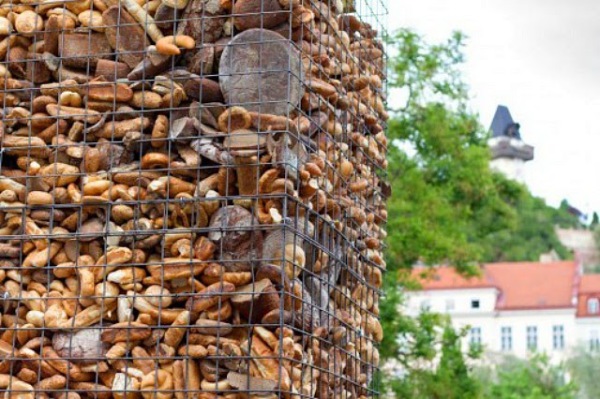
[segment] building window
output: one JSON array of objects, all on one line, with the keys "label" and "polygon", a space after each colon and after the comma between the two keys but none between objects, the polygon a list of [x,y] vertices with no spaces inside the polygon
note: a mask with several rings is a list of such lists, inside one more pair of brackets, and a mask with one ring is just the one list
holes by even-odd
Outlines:
[{"label": "building window", "polygon": [[553,326],[553,348],[557,350],[565,349],[564,348],[564,327],[561,325],[555,325],[557,326]]},{"label": "building window", "polygon": [[533,351],[537,349],[537,339],[538,341],[537,332],[537,327],[535,326],[527,326],[526,332],[527,334],[527,349],[531,351]]},{"label": "building window", "polygon": [[592,351],[597,351],[600,347],[600,340],[599,335],[597,330],[591,330],[590,332],[589,349]]},{"label": "building window", "polygon": [[455,306],[455,303],[453,299],[447,299],[446,302],[446,311],[450,311],[454,310]]},{"label": "building window", "polygon": [[504,351],[508,351],[512,350],[512,328],[510,327],[501,327],[501,349]]},{"label": "building window", "polygon": [[470,344],[473,345],[481,345],[482,340],[481,337],[481,328],[479,327],[474,327],[470,329]]},{"label": "building window", "polygon": [[471,300],[471,308],[474,309],[479,309],[480,307],[480,301],[478,299],[475,299]]},{"label": "building window", "polygon": [[588,299],[587,305],[589,314],[598,314],[600,310],[600,302],[598,298],[590,298],[592,299]]}]

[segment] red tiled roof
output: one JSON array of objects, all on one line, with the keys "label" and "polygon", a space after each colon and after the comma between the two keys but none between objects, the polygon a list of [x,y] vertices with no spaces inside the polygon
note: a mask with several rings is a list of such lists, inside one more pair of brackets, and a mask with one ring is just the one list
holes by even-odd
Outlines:
[{"label": "red tiled roof", "polygon": [[575,306],[572,301],[577,289],[577,264],[571,261],[545,263],[533,262],[501,263],[485,264],[485,272],[488,277],[500,290],[500,295],[497,302],[497,309],[532,309],[555,308],[566,308]]},{"label": "red tiled roof", "polygon": [[452,267],[447,267],[442,267],[431,268],[427,267],[420,267],[413,269],[412,277],[418,281],[424,290],[449,289],[483,288],[493,288],[494,286],[486,279],[484,275],[468,278],[456,272],[456,270]]},{"label": "red tiled roof", "polygon": [[544,263],[532,262],[496,263],[484,265],[482,276],[468,279],[460,275],[451,267],[436,267],[428,278],[424,278],[423,273],[426,269],[421,268],[413,271],[412,276],[420,280],[423,289],[430,290],[451,289],[488,288],[496,287],[499,291],[499,295],[496,308],[501,310],[522,309],[564,308],[573,307],[572,298],[577,292],[578,279],[577,266],[574,261]]},{"label": "red tiled roof", "polygon": [[592,274],[588,275],[582,275],[581,280],[579,291],[581,293],[600,293],[600,274]]}]

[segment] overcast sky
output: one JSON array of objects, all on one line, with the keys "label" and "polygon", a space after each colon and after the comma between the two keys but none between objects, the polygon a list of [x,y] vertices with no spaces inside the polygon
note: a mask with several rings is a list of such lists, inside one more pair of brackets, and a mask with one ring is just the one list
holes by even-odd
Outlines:
[{"label": "overcast sky", "polygon": [[429,41],[444,41],[453,30],[460,30],[467,35],[465,78],[471,90],[471,108],[480,115],[482,123],[488,128],[498,103],[508,106],[515,121],[520,123],[523,140],[535,147],[535,159],[526,165],[526,182],[534,194],[542,197],[555,206],[564,198],[584,212],[600,211],[600,126],[600,0],[389,0],[389,26],[391,30],[400,27],[410,27],[425,35]]}]

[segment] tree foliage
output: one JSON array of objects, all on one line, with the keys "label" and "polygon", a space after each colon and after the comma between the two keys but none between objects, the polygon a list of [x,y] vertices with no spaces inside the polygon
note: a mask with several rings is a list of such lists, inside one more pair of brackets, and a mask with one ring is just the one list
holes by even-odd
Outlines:
[{"label": "tree foliage", "polygon": [[[463,366],[464,360],[455,349],[449,327],[440,318],[430,315],[412,319],[397,312],[405,287],[400,275],[418,262],[433,265],[443,263],[452,264],[464,273],[476,273],[474,265],[486,261],[537,260],[540,254],[554,248],[561,256],[568,257],[568,251],[561,246],[554,232],[554,224],[570,225],[575,219],[564,210],[557,210],[546,205],[544,201],[531,195],[526,187],[489,170],[490,153],[487,144],[488,135],[475,114],[468,109],[467,88],[462,79],[460,67],[463,60],[464,36],[456,32],[444,43],[432,45],[425,42],[422,37],[408,30],[400,30],[390,38],[391,55],[389,73],[389,86],[403,95],[405,101],[391,112],[388,130],[390,140],[388,172],[393,191],[388,207],[387,273],[384,284],[386,297],[382,303],[380,314],[385,335],[381,348],[382,359],[396,359],[411,374],[388,382],[402,398],[454,397],[440,392],[453,392],[454,386],[464,386],[465,392],[476,392],[469,373]],[[440,349],[443,360],[431,373],[410,368],[410,364],[431,361]],[[454,332],[456,339],[462,332]]]},{"label": "tree foliage", "polygon": [[577,387],[573,381],[567,381],[564,364],[552,364],[547,356],[538,354],[526,360],[514,358],[508,358],[493,370],[486,370],[482,377],[482,385],[486,389],[483,393],[483,398],[496,399],[576,399]]},{"label": "tree foliage", "polygon": [[[405,378],[393,378],[389,380],[388,388],[399,398],[475,399],[480,397],[481,388],[477,379],[472,375],[471,370],[467,363],[480,354],[475,350],[471,351],[465,356],[462,347],[462,339],[466,336],[467,330],[457,331],[453,328],[449,319],[442,315],[423,311],[418,317],[410,320],[408,327],[401,335],[402,348],[398,359],[405,374]],[[415,362],[415,357],[421,361]]]},{"label": "tree foliage", "polygon": [[[458,65],[462,60],[463,35],[456,34],[444,44],[430,46],[413,32],[402,30],[395,35],[392,44],[400,52],[391,62],[390,86],[402,89],[407,97],[406,102],[389,123],[388,134],[393,143],[389,152],[389,174],[394,194],[389,203],[389,260],[393,269],[409,267],[419,260],[429,264],[447,260],[459,267],[463,267],[482,258],[483,250],[473,238],[477,235],[491,233],[510,226],[514,221],[514,211],[506,200],[516,190],[508,181],[505,193],[500,191],[494,174],[489,168],[489,151],[486,144],[486,135],[475,115],[468,111],[466,91],[460,79]],[[406,146],[415,151],[407,154]]]},{"label": "tree foliage", "polygon": [[600,352],[597,350],[590,350],[586,347],[579,347],[574,352],[570,359],[568,360],[567,365],[573,379],[577,384],[579,388],[578,399],[595,399],[600,398],[600,383],[597,381],[600,374]]},{"label": "tree foliage", "polygon": [[460,64],[464,58],[462,52],[464,37],[457,32],[444,44],[430,45],[414,32],[402,30],[392,37],[391,45],[399,53],[390,60],[390,86],[401,91],[406,97],[405,104],[394,112],[388,128],[388,136],[394,144],[389,149],[389,174],[394,193],[389,203],[389,260],[393,269],[409,267],[419,260],[429,265],[446,261],[462,269],[471,263],[485,261],[537,260],[540,254],[554,248],[563,258],[568,258],[570,253],[558,242],[553,225],[576,226],[579,221],[565,209],[549,207],[542,199],[532,196],[526,187],[492,171],[489,167],[490,153],[487,144],[488,134],[479,122],[478,115],[469,111],[467,91],[460,73]]},{"label": "tree foliage", "polygon": [[480,237],[482,247],[484,250],[483,259],[487,261],[537,261],[540,255],[551,250],[555,250],[561,259],[569,259],[573,256],[560,242],[554,230],[555,226],[566,227],[581,227],[578,218],[569,213],[564,207],[557,208],[549,207],[543,199],[533,196],[523,187],[516,197],[513,206],[517,216],[515,224],[512,228],[505,228],[485,236]]},{"label": "tree foliage", "polygon": [[419,35],[407,30],[400,30],[391,40],[391,46],[399,52],[390,61],[390,85],[406,93],[406,103],[392,115],[387,132],[393,144],[389,149],[389,176],[393,189],[393,195],[388,204],[388,240],[386,290],[388,296],[381,309],[385,335],[382,351],[382,357],[394,357],[399,353],[395,332],[408,325],[396,311],[401,297],[398,291],[400,287],[399,271],[410,269],[418,260],[429,264],[450,262],[468,273],[470,266],[481,260],[484,252],[482,246],[473,238],[511,228],[515,221],[515,213],[511,205],[521,188],[491,172],[488,166],[489,152],[486,143],[486,135],[475,116],[466,109],[467,96],[464,84],[460,81],[459,64],[462,60],[463,35],[455,34],[447,42],[440,45],[427,45]]}]

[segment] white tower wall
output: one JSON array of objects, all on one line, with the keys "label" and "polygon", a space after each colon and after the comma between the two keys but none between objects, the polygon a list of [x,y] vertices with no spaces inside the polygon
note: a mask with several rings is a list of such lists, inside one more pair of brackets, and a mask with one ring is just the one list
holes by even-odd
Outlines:
[{"label": "white tower wall", "polygon": [[495,137],[488,140],[488,144],[492,152],[492,159],[489,166],[494,170],[503,174],[508,178],[525,184],[525,163],[533,158],[533,148],[518,139],[504,136],[502,137]]},{"label": "white tower wall", "polygon": [[490,166],[493,170],[501,173],[508,178],[524,184],[525,182],[525,161],[521,159],[515,158],[498,158],[490,161]]}]

